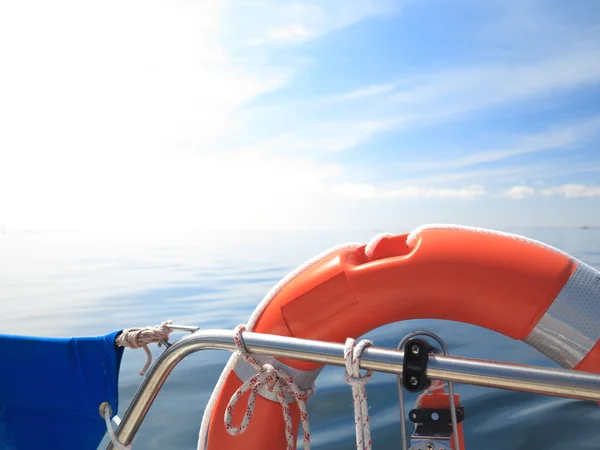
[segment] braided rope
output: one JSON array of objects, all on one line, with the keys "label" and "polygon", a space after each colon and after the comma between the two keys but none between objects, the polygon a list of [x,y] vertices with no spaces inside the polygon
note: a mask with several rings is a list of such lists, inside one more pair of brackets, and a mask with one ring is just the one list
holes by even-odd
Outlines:
[{"label": "braided rope", "polygon": [[368,370],[364,375],[360,375],[360,359],[363,351],[368,347],[373,345],[371,341],[367,340],[363,340],[356,344],[355,340],[351,338],[347,338],[344,349],[345,371],[345,382],[351,386],[354,403],[356,446],[357,450],[371,450],[372,445],[368,409],[367,395],[365,386],[371,377],[373,372]]},{"label": "braided rope", "polygon": [[[299,406],[301,422],[303,430],[303,450],[310,450],[310,430],[306,405],[306,399],[314,393],[314,385],[309,389],[305,391],[300,390],[292,378],[282,370],[274,368],[271,364],[261,364],[249,354],[243,342],[242,333],[247,328],[243,325],[239,325],[235,328],[234,341],[238,352],[244,360],[255,368],[258,373],[242,384],[232,396],[226,408],[224,417],[225,427],[230,435],[238,435],[243,433],[251,421],[257,396],[260,388],[265,387],[276,396],[281,406],[285,423],[286,450],[295,450],[295,438],[292,433],[293,429],[291,417],[285,394],[292,395]],[[239,426],[232,426],[233,411],[240,398],[248,391],[250,391],[246,412]]]}]

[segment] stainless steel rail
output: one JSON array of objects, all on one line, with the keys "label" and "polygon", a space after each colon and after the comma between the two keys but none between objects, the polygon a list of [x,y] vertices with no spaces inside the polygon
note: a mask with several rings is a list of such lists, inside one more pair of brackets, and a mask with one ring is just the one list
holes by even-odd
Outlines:
[{"label": "stainless steel rail", "polygon": [[[546,368],[449,356],[431,355],[426,373],[429,378],[455,382],[585,400],[600,401],[600,375],[570,370]],[[179,339],[164,351],[149,370],[121,420],[116,432],[119,441],[126,445],[131,443],[159,391],[169,374],[180,361],[191,354],[201,350],[216,349],[235,351],[233,330],[201,330]],[[292,338],[249,332],[244,332],[243,337],[247,348],[251,353],[339,366],[344,366],[343,349],[342,344]],[[399,350],[370,347],[362,354],[360,368],[401,375],[404,353]],[[114,450],[110,442],[106,450]]]}]

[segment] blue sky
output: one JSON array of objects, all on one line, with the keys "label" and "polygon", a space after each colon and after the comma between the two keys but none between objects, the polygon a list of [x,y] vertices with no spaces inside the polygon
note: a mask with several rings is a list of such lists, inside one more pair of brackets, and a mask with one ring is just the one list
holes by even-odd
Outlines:
[{"label": "blue sky", "polygon": [[5,130],[0,137],[0,226],[8,228],[133,230],[349,228],[375,228],[398,232],[422,223],[446,222],[493,227],[600,225],[600,6],[597,2],[434,0],[382,1],[320,1],[108,2],[98,5],[64,1],[0,5],[0,55],[8,69],[0,73],[0,122]]}]

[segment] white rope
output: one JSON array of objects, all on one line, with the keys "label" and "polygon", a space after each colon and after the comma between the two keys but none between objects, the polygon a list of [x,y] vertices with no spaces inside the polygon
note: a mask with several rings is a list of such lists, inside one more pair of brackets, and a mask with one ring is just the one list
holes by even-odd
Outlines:
[{"label": "white rope", "polygon": [[360,361],[362,353],[366,348],[373,345],[371,341],[367,340],[363,340],[356,344],[355,340],[351,338],[347,338],[344,349],[345,371],[345,380],[352,388],[352,392],[354,403],[355,426],[356,438],[356,446],[357,450],[371,450],[372,446],[370,428],[368,409],[367,395],[365,387],[372,375],[372,371],[368,371],[363,375],[360,374]]},{"label": "white rope", "polygon": [[[252,418],[256,397],[260,388],[264,387],[275,394],[281,406],[285,423],[286,444],[286,450],[295,450],[295,437],[292,433],[293,425],[285,394],[292,395],[298,405],[303,429],[303,450],[310,450],[310,430],[306,405],[307,398],[314,393],[314,386],[306,391],[300,390],[292,378],[282,370],[274,368],[270,363],[262,365],[248,353],[243,341],[242,333],[247,328],[242,325],[238,325],[235,330],[234,339],[239,354],[251,365],[257,370],[257,374],[245,382],[232,396],[226,408],[224,418],[225,426],[229,434],[234,435],[242,434],[248,426]],[[232,426],[232,417],[234,408],[241,397],[250,390],[246,412],[239,427]]]},{"label": "white rope", "polygon": [[[267,294],[255,309],[251,315],[246,325],[248,330],[253,330],[259,318],[270,303],[281,290],[302,273],[318,263],[327,257],[343,249],[353,249],[359,247],[361,243],[349,243],[333,247],[323,252],[301,265],[281,279]],[[234,368],[240,357],[238,353],[233,353],[223,370],[212,392],[203,414],[200,428],[198,436],[197,450],[205,450],[208,434],[209,425],[214,407],[227,378]]]},{"label": "white rope", "polygon": [[159,348],[162,344],[162,341],[167,341],[172,330],[167,327],[173,322],[170,319],[161,323],[160,325],[152,327],[144,327],[125,329],[122,333],[118,335],[115,341],[118,346],[130,348],[143,348],[146,354],[147,358],[146,362],[140,373],[141,376],[145,375],[146,371],[152,362],[152,355],[147,344],[158,343]]},{"label": "white rope", "polygon": [[418,408],[420,405],[421,399],[425,396],[433,394],[433,392],[440,390],[444,391],[445,389],[444,383],[440,380],[436,380],[432,382],[432,384],[427,389],[416,398],[415,403],[415,408]]},{"label": "white rope", "polygon": [[119,442],[113,430],[110,417],[110,412],[111,412],[110,408],[107,404],[104,408],[104,417],[108,434],[114,447],[118,450],[132,450],[132,445],[125,445]]}]

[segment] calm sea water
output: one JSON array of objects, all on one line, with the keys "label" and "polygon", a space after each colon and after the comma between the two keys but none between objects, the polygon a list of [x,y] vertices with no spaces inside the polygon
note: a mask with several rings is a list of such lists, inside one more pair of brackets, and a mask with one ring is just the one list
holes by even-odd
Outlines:
[{"label": "calm sea water", "polygon": [[[45,233],[0,233],[0,332],[52,336],[97,335],[128,327],[157,324],[166,319],[203,328],[231,328],[245,321],[266,292],[289,271],[322,250],[343,242],[368,240],[374,232],[302,232],[254,233],[125,234]],[[600,408],[594,403],[459,385],[457,389],[466,408],[466,444],[468,449],[600,449]],[[135,441],[135,449],[195,450],[201,416],[212,389],[229,355],[218,351],[196,353],[182,362],[171,375],[148,415]],[[455,355],[548,366],[556,365],[527,346],[486,330],[462,324],[430,320],[397,323],[375,330],[366,336],[380,346],[394,347],[405,334],[416,328],[427,328],[441,335]],[[308,401],[314,449],[331,450],[355,448],[351,389],[344,383],[342,369],[329,367],[317,379],[317,394]],[[400,449],[398,409],[394,376],[377,373],[368,386],[374,450]],[[508,230],[547,242],[564,250],[600,269],[600,229],[514,229]],[[120,414],[124,412],[141,380],[138,373],[145,360],[144,351],[126,350],[120,376]],[[415,397],[408,395],[409,408]],[[162,350],[153,348],[155,356]]]}]

